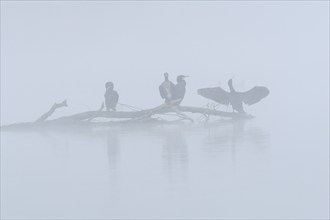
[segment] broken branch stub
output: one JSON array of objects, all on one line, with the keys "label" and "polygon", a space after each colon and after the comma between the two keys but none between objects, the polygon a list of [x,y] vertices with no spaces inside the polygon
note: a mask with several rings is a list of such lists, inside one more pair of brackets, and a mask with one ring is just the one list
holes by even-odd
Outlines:
[{"label": "broken branch stub", "polygon": [[54,103],[52,107],[50,108],[48,112],[44,113],[41,117],[36,120],[35,123],[38,123],[43,122],[54,113],[57,108],[65,107],[69,106],[67,104],[67,100],[62,101],[64,102],[58,103]]}]

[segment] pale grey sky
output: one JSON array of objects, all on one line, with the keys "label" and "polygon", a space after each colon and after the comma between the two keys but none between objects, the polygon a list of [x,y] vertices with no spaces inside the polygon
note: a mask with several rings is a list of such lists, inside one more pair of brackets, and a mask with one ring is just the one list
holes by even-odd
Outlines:
[{"label": "pale grey sky", "polygon": [[1,1],[1,106],[2,124],[34,120],[55,101],[61,101],[67,98],[70,108],[61,110],[58,115],[88,110],[87,105],[92,109],[97,109],[103,99],[104,83],[110,80],[114,82],[116,90],[120,93],[120,102],[145,108],[155,106],[161,103],[157,88],[163,79],[163,72],[168,71],[173,82],[178,74],[186,74],[192,76],[187,81],[187,95],[182,104],[199,106],[208,102],[196,94],[197,88],[220,85],[226,88],[226,81],[233,76],[238,84],[244,80],[245,90],[255,85],[263,85],[270,88],[271,95],[256,107],[251,107],[252,114],[256,111],[265,112],[282,104],[293,107],[286,109],[291,115],[298,109],[308,106],[322,110],[322,117],[327,117],[329,82],[329,1],[250,1],[246,2],[212,1],[207,2],[197,1],[166,2],[162,1],[151,2],[87,1],[44,1],[13,2]]}]

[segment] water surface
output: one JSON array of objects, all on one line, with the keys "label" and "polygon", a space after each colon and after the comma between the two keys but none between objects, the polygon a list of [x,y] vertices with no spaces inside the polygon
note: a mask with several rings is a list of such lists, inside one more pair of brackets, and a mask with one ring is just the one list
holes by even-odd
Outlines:
[{"label": "water surface", "polygon": [[227,123],[214,123],[207,125],[172,125],[148,127],[139,126],[103,129],[69,129],[59,131],[2,132],[1,145],[1,206],[3,218],[187,218],[326,218],[328,214],[329,184],[327,163],[329,159],[326,135],[315,132],[304,136],[303,130],[294,133],[287,128],[274,131],[273,124],[261,123],[258,119]]}]

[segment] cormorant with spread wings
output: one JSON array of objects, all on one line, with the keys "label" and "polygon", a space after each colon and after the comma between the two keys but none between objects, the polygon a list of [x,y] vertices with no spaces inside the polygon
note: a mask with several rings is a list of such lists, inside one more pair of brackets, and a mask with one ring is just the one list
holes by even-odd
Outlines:
[{"label": "cormorant with spread wings", "polygon": [[250,105],[254,104],[258,102],[269,94],[269,90],[266,87],[256,86],[248,91],[244,92],[238,92],[234,89],[232,80],[231,78],[228,82],[228,87],[229,85],[230,92],[228,92],[223,89],[219,87],[209,88],[203,88],[198,90],[198,94],[208,99],[210,99],[218,103],[225,105],[232,105],[234,111],[235,110],[241,114],[245,114],[245,112],[243,108],[243,103]]}]

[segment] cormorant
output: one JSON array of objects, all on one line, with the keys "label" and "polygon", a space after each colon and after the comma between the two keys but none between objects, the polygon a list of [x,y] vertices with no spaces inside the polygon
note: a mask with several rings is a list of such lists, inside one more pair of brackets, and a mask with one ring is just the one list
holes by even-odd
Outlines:
[{"label": "cormorant", "polygon": [[162,98],[165,99],[165,103],[170,103],[173,99],[174,87],[176,86],[168,79],[168,75],[169,76],[167,72],[165,72],[164,75],[165,80],[164,81],[159,87],[159,91]]},{"label": "cormorant", "polygon": [[186,81],[183,79],[188,76],[180,75],[177,78],[177,83],[174,88],[173,101],[174,99],[176,103],[174,103],[179,105],[182,101],[185,95],[186,89]]},{"label": "cormorant", "polygon": [[116,111],[116,106],[118,102],[119,97],[118,93],[114,90],[114,84],[111,82],[107,82],[105,85],[106,91],[104,96],[105,98],[105,104],[107,111],[113,110]]},{"label": "cormorant", "polygon": [[245,112],[243,108],[243,102],[248,105],[251,105],[256,103],[267,96],[268,96],[269,92],[269,91],[266,87],[256,86],[248,91],[246,92],[238,92],[234,89],[232,81],[232,79],[231,78],[228,82],[228,87],[229,85],[230,92],[228,92],[219,87],[198,89],[198,94],[204,97],[225,105],[231,104],[234,110],[241,114],[245,114]]}]

